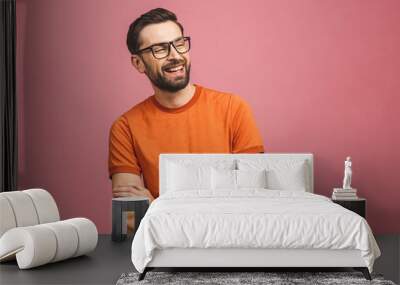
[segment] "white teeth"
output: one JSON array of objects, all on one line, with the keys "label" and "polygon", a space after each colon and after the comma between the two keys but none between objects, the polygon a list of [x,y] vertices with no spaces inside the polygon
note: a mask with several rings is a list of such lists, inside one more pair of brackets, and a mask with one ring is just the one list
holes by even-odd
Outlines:
[{"label": "white teeth", "polygon": [[166,71],[171,72],[177,71],[183,69],[183,65],[175,67],[174,68],[166,69]]}]

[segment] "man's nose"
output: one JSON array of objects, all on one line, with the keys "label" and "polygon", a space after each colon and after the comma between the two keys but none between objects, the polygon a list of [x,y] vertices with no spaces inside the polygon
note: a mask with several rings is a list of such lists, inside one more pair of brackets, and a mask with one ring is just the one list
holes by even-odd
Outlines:
[{"label": "man's nose", "polygon": [[181,54],[177,52],[177,51],[173,45],[170,45],[170,52],[168,58],[169,59],[182,59],[182,58]]}]

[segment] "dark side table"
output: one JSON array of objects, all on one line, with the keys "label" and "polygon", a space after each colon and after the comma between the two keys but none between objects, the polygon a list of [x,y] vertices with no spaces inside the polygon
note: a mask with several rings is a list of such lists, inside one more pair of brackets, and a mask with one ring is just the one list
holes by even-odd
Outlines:
[{"label": "dark side table", "polygon": [[364,218],[366,218],[366,199],[364,198],[357,198],[359,199],[351,200],[342,200],[332,199],[333,202],[340,205],[345,208],[356,213]]},{"label": "dark side table", "polygon": [[[144,216],[149,206],[149,201],[147,197],[123,197],[119,198],[112,198],[112,241],[122,241],[128,238],[132,238],[136,232],[142,219]],[[134,225],[128,225],[128,216],[134,217]],[[133,232],[130,234],[128,228],[133,228]]]}]

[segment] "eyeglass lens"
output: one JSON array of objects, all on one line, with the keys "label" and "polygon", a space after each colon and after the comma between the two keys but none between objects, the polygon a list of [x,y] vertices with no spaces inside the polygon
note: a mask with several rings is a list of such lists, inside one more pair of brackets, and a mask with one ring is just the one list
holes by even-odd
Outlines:
[{"label": "eyeglass lens", "polygon": [[[161,43],[163,44],[156,45],[152,47],[152,51],[154,56],[158,59],[160,59],[168,56],[170,52],[170,44],[168,43]],[[188,51],[190,46],[188,38],[182,38],[172,42],[172,44],[179,54],[180,53],[184,53]]]}]

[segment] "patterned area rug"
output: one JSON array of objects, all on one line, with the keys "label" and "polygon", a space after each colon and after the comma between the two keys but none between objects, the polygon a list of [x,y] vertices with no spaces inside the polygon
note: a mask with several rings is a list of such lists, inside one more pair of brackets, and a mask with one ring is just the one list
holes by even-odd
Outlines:
[{"label": "patterned area rug", "polygon": [[361,272],[157,272],[151,271],[146,274],[145,280],[138,281],[139,273],[134,273],[122,274],[116,284],[118,285],[151,284],[163,285],[164,284],[180,285],[191,284],[211,284],[215,285],[219,284],[228,285],[239,284],[237,285],[249,284],[286,285],[309,284],[326,284],[330,285],[363,284],[396,285],[392,281],[384,280],[382,275],[372,275],[373,281],[366,280]]}]

